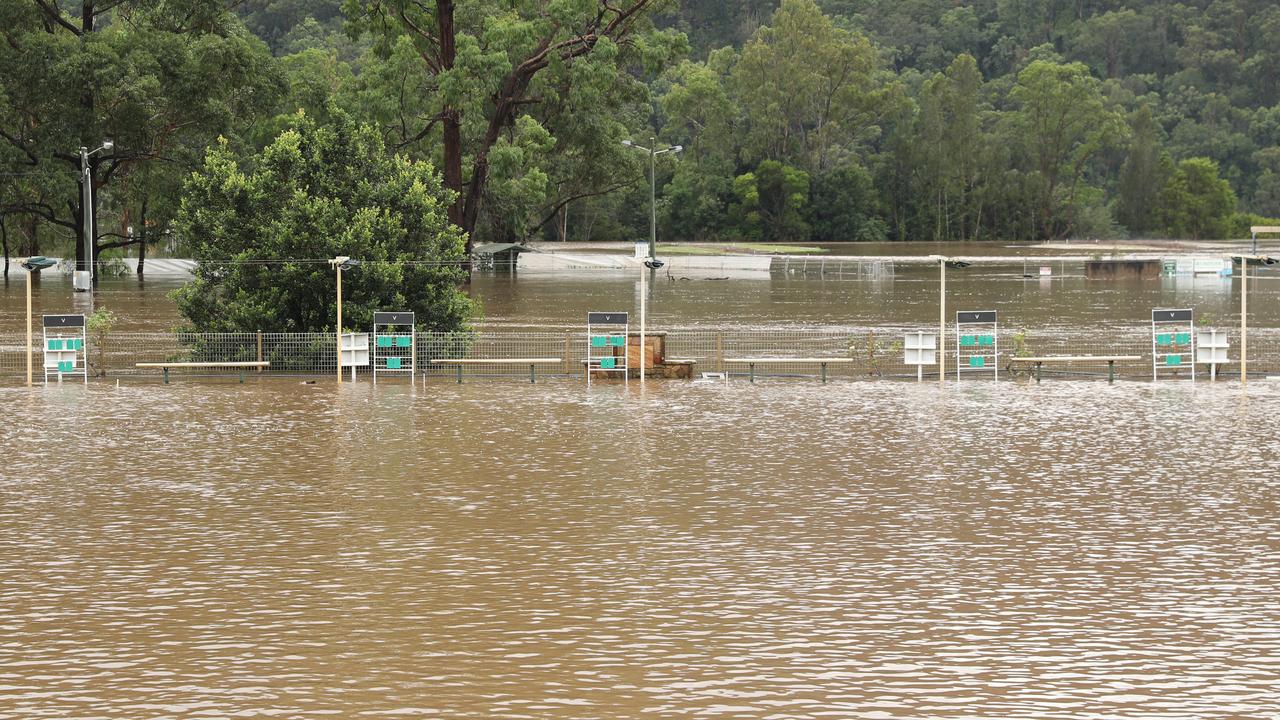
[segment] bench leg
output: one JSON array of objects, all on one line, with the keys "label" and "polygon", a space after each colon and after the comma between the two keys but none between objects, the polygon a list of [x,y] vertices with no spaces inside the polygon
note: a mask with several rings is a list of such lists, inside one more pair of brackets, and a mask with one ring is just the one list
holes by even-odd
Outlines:
[{"label": "bench leg", "polygon": [[1039,384],[1041,380],[1041,373],[1042,363],[1036,363],[1035,368],[1035,376],[1037,384]]},{"label": "bench leg", "polygon": [[749,382],[754,384],[754,364],[749,364]]},{"label": "bench leg", "polygon": [[1115,361],[1108,361],[1109,371],[1109,384],[1113,384],[1115,376]]},{"label": "bench leg", "polygon": [[163,374],[163,380],[164,384],[169,384],[169,368],[165,367],[167,368],[162,368]]},{"label": "bench leg", "polygon": [[244,370],[242,368],[239,373],[239,382],[240,384],[244,384],[245,376]]},{"label": "bench leg", "polygon": [[529,367],[530,371],[530,381],[532,385],[536,382],[535,377],[535,365],[531,363]]},{"label": "bench leg", "polygon": [[820,370],[821,380],[824,385],[827,381],[827,363],[820,363]]},{"label": "bench leg", "polygon": [[463,365],[456,365],[456,374],[457,384],[462,384],[463,380]]}]

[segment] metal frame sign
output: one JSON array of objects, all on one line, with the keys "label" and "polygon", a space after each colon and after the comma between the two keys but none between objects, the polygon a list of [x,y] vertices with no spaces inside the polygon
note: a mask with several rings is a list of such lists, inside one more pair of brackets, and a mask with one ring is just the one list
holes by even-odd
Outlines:
[{"label": "metal frame sign", "polygon": [[923,365],[937,365],[937,333],[931,332],[911,332],[904,335],[904,365],[917,367],[917,380],[923,380]]},{"label": "metal frame sign", "polygon": [[[586,367],[588,386],[590,386],[593,372],[621,372],[625,383],[629,383],[629,312],[587,312],[587,344]],[[619,347],[622,352],[618,355]]]},{"label": "metal frame sign", "polygon": [[415,316],[413,312],[374,312],[373,336],[374,343],[371,356],[373,381],[376,385],[379,374],[408,374],[412,383],[416,368],[416,335]]},{"label": "metal frame sign", "polygon": [[87,349],[86,320],[84,315],[44,315],[42,319],[43,335],[43,369],[45,382],[48,382],[51,374],[56,377],[57,382],[61,382],[64,375],[81,375],[87,385]]},{"label": "metal frame sign", "polygon": [[993,378],[998,380],[999,367],[998,362],[999,352],[997,311],[961,311],[956,313],[956,377],[958,381],[964,372],[993,372]]},{"label": "metal frame sign", "polygon": [[1153,381],[1158,381],[1162,375],[1177,375],[1183,370],[1190,368],[1192,383],[1196,378],[1196,355],[1194,313],[1192,309],[1152,309],[1152,347]]}]

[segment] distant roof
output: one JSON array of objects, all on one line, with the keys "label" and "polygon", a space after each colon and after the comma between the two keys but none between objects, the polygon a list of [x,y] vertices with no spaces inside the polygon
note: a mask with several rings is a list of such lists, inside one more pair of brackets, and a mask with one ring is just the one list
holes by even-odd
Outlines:
[{"label": "distant roof", "polygon": [[477,245],[473,247],[473,254],[478,255],[495,255],[510,252],[517,254],[521,252],[532,252],[534,249],[515,243],[486,243],[488,244]]}]

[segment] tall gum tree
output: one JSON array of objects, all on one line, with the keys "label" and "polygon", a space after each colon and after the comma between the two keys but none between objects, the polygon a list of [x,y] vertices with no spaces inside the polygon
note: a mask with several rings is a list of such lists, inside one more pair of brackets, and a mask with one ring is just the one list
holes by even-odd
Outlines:
[{"label": "tall gum tree", "polygon": [[644,45],[653,31],[650,19],[653,11],[667,4],[664,0],[369,0],[348,0],[346,8],[355,29],[373,33],[377,49],[390,54],[402,37],[410,39],[426,80],[422,88],[431,95],[432,111],[414,139],[438,138],[444,186],[458,194],[449,211],[449,220],[466,232],[469,253],[491,171],[491,154],[502,139],[516,130],[516,120],[545,99],[538,94],[537,79],[546,72],[567,69],[605,48]]},{"label": "tall gum tree", "polygon": [[[95,228],[84,228],[80,183],[80,147],[98,148],[104,139],[113,139],[113,149],[92,155],[88,164],[94,205],[113,181],[134,175],[133,190],[139,190],[146,166],[195,166],[207,141],[271,104],[281,88],[279,76],[264,44],[252,37],[228,11],[225,0],[5,0],[0,6],[0,169],[22,181],[1,185],[0,212],[31,218],[74,234],[77,267],[84,268],[102,249],[130,244],[136,240],[110,237]],[[85,257],[85,234],[91,235],[93,258]],[[175,194],[177,183],[162,184]]]}]

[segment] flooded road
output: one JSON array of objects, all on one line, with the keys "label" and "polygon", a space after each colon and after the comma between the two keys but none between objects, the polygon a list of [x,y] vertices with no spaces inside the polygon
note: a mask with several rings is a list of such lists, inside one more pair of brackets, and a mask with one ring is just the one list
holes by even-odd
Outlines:
[{"label": "flooded road", "polygon": [[0,718],[369,717],[514,718],[1263,718],[1280,705],[1280,451],[1273,419],[1280,413],[1280,385],[1100,383],[918,385],[906,383],[649,384],[648,388],[492,382],[428,388],[272,382],[1,389],[0,464]]}]

